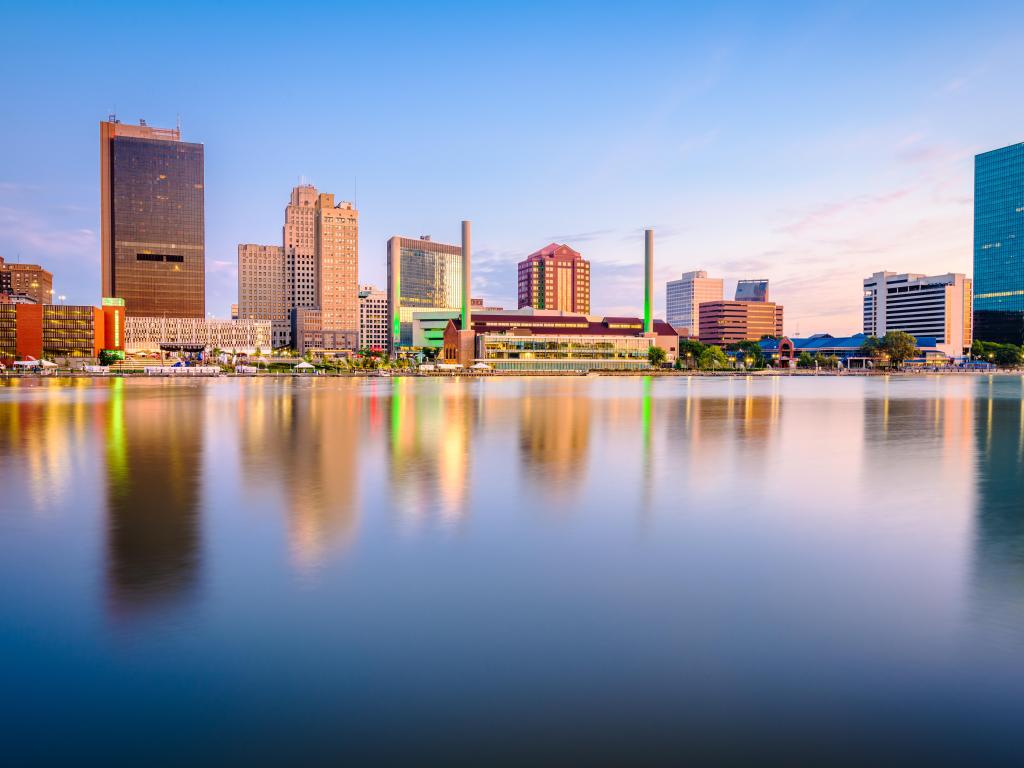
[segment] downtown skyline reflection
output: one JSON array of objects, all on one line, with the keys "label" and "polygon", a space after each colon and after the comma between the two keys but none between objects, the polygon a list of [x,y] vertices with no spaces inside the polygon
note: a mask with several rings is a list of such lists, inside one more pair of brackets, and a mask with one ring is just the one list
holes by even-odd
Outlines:
[{"label": "downtown skyline reflection", "polygon": [[422,748],[499,750],[505,755],[621,756],[642,739],[655,754],[756,754],[720,741],[738,728],[762,748],[801,746],[821,757],[851,727],[902,755],[1006,756],[1024,693],[1024,541],[1024,386],[1019,376],[829,379],[634,377],[450,379],[8,380],[0,384],[0,576],[9,586],[0,599],[0,650],[13,664],[15,748],[29,750],[53,716],[69,719],[77,756],[102,748],[104,721],[122,717],[135,728],[123,754],[152,759],[153,723],[171,717],[180,737],[162,758],[174,763],[200,742],[211,756],[259,759],[381,754],[401,759]]}]

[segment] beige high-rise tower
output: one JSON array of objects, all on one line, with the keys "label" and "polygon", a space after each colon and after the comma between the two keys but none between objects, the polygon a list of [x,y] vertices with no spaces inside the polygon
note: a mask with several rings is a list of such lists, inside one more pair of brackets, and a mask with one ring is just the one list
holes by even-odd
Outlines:
[{"label": "beige high-rise tower", "polygon": [[319,273],[318,286],[318,303],[321,313],[321,328],[324,335],[324,346],[328,348],[356,349],[358,342],[359,317],[358,282],[358,213],[351,202],[335,203],[333,194],[321,193],[316,202],[316,244]]}]

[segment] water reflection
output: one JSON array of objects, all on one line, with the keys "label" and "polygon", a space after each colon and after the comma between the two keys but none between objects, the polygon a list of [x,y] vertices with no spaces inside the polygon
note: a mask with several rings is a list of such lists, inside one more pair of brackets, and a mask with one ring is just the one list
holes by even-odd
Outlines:
[{"label": "water reflection", "polygon": [[1024,387],[1020,378],[995,377],[978,381],[974,409],[977,426],[977,503],[972,582],[974,598],[973,617],[990,631],[995,630],[993,649],[1018,652],[1024,649],[1019,639],[1006,645],[1014,636],[1006,631],[1024,626],[1024,477]]},{"label": "water reflection", "polygon": [[289,546],[294,564],[303,570],[321,566],[328,555],[343,552],[351,546],[358,532],[360,447],[366,425],[365,402],[351,381],[301,382],[287,380],[257,380],[240,389],[237,404],[240,462],[249,502],[256,504],[271,498],[286,517]]},{"label": "water reflection", "polygon": [[391,383],[389,428],[388,435],[389,483],[396,510],[406,528],[415,529],[434,519],[448,526],[463,524],[468,513],[470,443],[483,403],[474,390],[476,383],[458,380],[449,384],[431,382],[425,386],[406,378],[397,378]]},{"label": "water reflection", "polygon": [[185,390],[171,386],[136,386],[129,391],[124,379],[111,380],[102,427],[105,446],[107,511],[107,576],[109,604],[116,613],[137,611],[184,598],[194,591],[201,560],[200,511],[206,388],[201,386]]},{"label": "water reflection", "polygon": [[518,403],[519,413],[518,443],[524,483],[535,484],[545,494],[564,503],[577,494],[586,472],[594,406],[585,387],[572,380],[528,381]]}]

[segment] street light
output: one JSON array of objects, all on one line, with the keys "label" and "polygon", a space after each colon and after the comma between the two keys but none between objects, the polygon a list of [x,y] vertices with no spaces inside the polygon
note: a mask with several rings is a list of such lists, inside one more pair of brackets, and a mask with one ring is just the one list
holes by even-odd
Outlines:
[{"label": "street light", "polygon": [[64,295],[60,295],[59,297],[59,301],[60,301],[62,305],[65,302],[66,298],[66,296]]}]

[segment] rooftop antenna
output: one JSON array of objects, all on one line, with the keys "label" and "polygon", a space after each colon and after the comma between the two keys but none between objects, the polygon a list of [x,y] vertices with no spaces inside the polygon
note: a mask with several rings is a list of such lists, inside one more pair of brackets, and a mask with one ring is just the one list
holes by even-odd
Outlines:
[{"label": "rooftop antenna", "polygon": [[181,120],[180,113],[177,113],[176,118],[176,129],[180,139],[181,131]]}]

